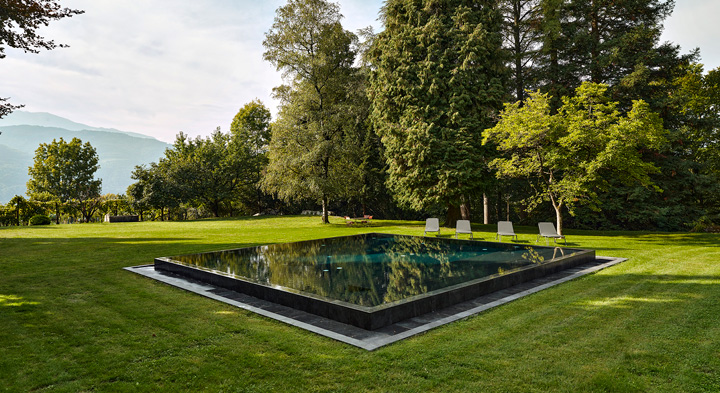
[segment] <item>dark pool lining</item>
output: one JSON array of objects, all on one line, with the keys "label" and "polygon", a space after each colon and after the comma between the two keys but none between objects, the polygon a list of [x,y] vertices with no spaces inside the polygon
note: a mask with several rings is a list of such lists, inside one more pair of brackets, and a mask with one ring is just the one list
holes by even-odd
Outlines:
[{"label": "dark pool lining", "polygon": [[[573,254],[554,259],[544,263],[525,266],[503,274],[497,274],[429,292],[386,304],[370,307],[361,306],[337,300],[333,300],[310,294],[291,291],[274,286],[269,286],[220,274],[175,262],[170,257],[155,258],[155,269],[182,275],[196,280],[289,307],[369,330],[376,330],[392,324],[451,306],[469,300],[595,260],[595,250],[581,250],[573,249]],[[556,248],[543,246],[533,246],[539,248]]]},{"label": "dark pool lining", "polygon": [[374,331],[370,331],[249,296],[233,291],[216,287],[174,274],[156,271],[152,265],[125,267],[127,271],[236,307],[351,345],[370,351],[421,334],[450,323],[470,317],[532,294],[615,265],[627,259],[597,256],[595,261],[559,272],[452,306],[444,309],[399,322]]}]

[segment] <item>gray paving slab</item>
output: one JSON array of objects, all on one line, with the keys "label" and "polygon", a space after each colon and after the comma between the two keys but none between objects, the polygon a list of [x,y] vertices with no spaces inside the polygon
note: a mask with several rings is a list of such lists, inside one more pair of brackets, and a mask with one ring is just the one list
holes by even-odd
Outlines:
[{"label": "gray paving slab", "polygon": [[329,338],[371,351],[376,349],[461,319],[467,318],[492,308],[540,291],[617,264],[627,260],[622,258],[596,257],[595,261],[541,278],[474,299],[437,311],[395,323],[377,330],[367,330],[252,297],[173,274],[154,270],[153,264],[124,268],[126,270],[182,289],[304,329]]}]

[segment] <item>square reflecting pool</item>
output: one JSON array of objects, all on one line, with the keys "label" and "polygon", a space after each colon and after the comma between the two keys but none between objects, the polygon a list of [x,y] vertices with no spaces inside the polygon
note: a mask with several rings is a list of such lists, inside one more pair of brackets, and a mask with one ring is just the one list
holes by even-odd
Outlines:
[{"label": "square reflecting pool", "polygon": [[155,259],[154,269],[170,272],[369,330],[373,330],[549,274],[595,260],[595,251],[578,249],[413,236],[372,233],[360,235],[252,247]]}]

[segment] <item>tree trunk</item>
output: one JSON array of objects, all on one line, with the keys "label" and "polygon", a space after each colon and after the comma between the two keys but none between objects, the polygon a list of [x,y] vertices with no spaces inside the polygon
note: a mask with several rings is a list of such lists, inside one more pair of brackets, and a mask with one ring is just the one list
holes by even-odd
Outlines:
[{"label": "tree trunk", "polygon": [[483,222],[485,225],[489,224],[489,201],[486,194],[484,192],[483,195]]},{"label": "tree trunk", "polygon": [[590,65],[591,69],[590,71],[591,81],[597,83],[602,82],[601,77],[599,59],[600,32],[599,21],[599,16],[597,6],[593,0],[591,3],[592,8],[590,17],[591,21],[591,60]]},{"label": "tree trunk", "polygon": [[523,69],[523,61],[521,41],[521,30],[520,26],[522,14],[522,7],[519,1],[513,3],[513,37],[514,45],[515,79],[516,101],[521,101],[521,106],[524,98],[525,87]]},{"label": "tree trunk", "polygon": [[470,220],[470,211],[469,206],[465,203],[464,203],[460,205],[460,218],[464,220]]},{"label": "tree trunk", "polygon": [[463,196],[462,198],[461,196],[460,215],[461,219],[470,221],[471,217],[470,207],[467,201],[467,198]]},{"label": "tree trunk", "polygon": [[59,225],[60,223],[59,219],[60,217],[60,210],[59,205],[56,201],[55,203],[56,220],[56,224]]},{"label": "tree trunk", "polygon": [[322,221],[324,224],[328,224],[329,222],[327,205],[328,205],[327,199],[327,195],[323,195],[322,198]]},{"label": "tree trunk", "polygon": [[461,210],[460,206],[456,205],[448,205],[448,208],[445,221],[445,226],[449,228],[455,228],[457,220],[461,219]]},{"label": "tree trunk", "polygon": [[556,221],[557,231],[559,235],[562,235],[563,228],[562,219],[562,204],[558,204],[557,206],[554,206],[556,213]]},{"label": "tree trunk", "polygon": [[[556,114],[558,109],[561,105],[561,89],[559,77],[560,63],[559,58],[557,38],[557,32],[547,30],[542,33],[546,36],[543,50],[549,54],[549,71],[545,76],[549,81],[549,90],[551,106],[551,115]],[[544,10],[544,17],[548,26],[545,26],[545,30],[554,23],[559,23],[558,19],[559,17],[557,8],[555,2],[551,2],[546,10]]]},{"label": "tree trunk", "polygon": [[262,213],[263,210],[262,205],[262,198],[260,190],[256,185],[255,189],[256,199],[256,213]]},{"label": "tree trunk", "polygon": [[506,221],[510,221],[510,199],[509,195],[507,196],[506,197]]},{"label": "tree trunk", "polygon": [[79,203],[82,220],[84,223],[88,223],[89,221],[88,209],[87,202],[83,201],[80,201]]}]

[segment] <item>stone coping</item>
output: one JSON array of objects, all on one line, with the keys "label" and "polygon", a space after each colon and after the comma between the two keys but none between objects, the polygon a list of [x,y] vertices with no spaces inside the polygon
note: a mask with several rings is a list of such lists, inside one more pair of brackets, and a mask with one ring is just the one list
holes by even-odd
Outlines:
[{"label": "stone coping", "polygon": [[440,326],[475,315],[484,311],[545,289],[603,269],[625,261],[625,258],[596,257],[595,260],[485,295],[429,313],[411,318],[374,330],[368,330],[274,303],[168,272],[156,271],[153,264],[123,268],[129,271],[167,284],[259,314],[351,345],[371,351],[381,347],[427,331]]}]

